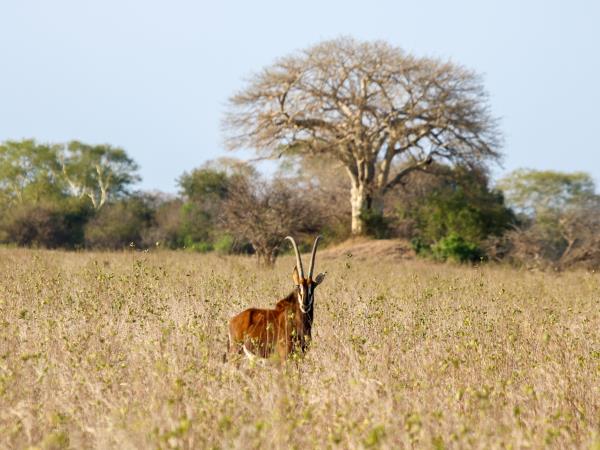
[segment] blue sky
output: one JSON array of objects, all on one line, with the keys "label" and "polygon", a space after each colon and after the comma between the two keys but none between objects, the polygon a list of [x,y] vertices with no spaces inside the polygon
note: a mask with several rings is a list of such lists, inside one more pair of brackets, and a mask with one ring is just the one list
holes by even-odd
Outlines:
[{"label": "blue sky", "polygon": [[176,192],[175,179],[184,171],[220,156],[251,156],[245,153],[232,154],[223,150],[220,122],[227,97],[241,87],[244,79],[276,58],[323,40],[346,34],[362,40],[382,39],[420,56],[434,56],[452,60],[483,74],[494,114],[501,118],[501,128],[505,136],[504,167],[494,169],[497,176],[518,167],[590,172],[600,184],[600,146],[597,139],[600,117],[600,1],[377,1],[227,1],[55,0],[3,0],[0,6],[0,141],[33,137],[45,143],[77,139],[92,143],[109,143],[125,148],[141,166],[142,188]]}]

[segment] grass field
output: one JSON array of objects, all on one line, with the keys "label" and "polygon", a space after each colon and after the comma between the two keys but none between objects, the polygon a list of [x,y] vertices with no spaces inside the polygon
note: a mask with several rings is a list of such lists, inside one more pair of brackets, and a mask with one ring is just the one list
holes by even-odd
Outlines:
[{"label": "grass field", "polygon": [[291,290],[292,257],[280,258],[274,271],[256,270],[253,259],[182,253],[73,253],[0,249],[0,448],[371,448],[600,448],[600,275],[587,273],[541,274],[496,267],[475,268],[434,264],[420,261],[393,262],[317,258],[317,270],[329,272],[316,294],[314,342],[305,359],[286,367],[223,363],[227,318],[249,306],[269,306]]}]

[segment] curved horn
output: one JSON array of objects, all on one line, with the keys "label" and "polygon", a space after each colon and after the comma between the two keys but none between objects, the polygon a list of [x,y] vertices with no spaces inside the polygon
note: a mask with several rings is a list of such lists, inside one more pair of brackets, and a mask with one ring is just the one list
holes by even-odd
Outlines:
[{"label": "curved horn", "polygon": [[300,255],[295,241],[292,236],[287,236],[283,239],[287,239],[290,240],[295,251],[296,259],[296,266],[299,272],[300,277],[304,279],[304,275],[302,263]]},{"label": "curved horn", "polygon": [[316,252],[318,243],[321,238],[320,234],[319,236],[317,236],[314,242],[312,252],[310,264],[309,269],[309,274],[307,278],[312,279],[313,272],[314,268],[314,264],[316,256]]}]

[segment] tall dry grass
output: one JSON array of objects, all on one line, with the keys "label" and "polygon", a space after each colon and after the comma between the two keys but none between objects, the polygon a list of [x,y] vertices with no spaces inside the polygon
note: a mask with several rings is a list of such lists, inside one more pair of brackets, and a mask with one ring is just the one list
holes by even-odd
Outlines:
[{"label": "tall dry grass", "polygon": [[313,345],[305,359],[284,368],[224,364],[221,359],[226,346],[226,319],[250,305],[267,307],[291,290],[292,258],[281,258],[274,271],[257,271],[253,259],[170,253],[72,253],[0,249],[0,448],[351,448],[597,448],[600,444],[600,275],[587,273],[541,274],[491,267],[475,268],[417,263],[358,263],[350,259],[317,261],[317,270],[328,270],[328,277],[316,293],[316,319]]}]

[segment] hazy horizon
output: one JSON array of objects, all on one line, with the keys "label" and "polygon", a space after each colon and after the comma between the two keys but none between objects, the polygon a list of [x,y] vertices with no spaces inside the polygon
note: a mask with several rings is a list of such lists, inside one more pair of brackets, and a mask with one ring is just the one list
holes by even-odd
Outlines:
[{"label": "hazy horizon", "polygon": [[268,0],[257,5],[229,1],[207,5],[179,0],[167,3],[134,1],[93,3],[60,0],[52,2],[28,1],[0,4],[0,51],[4,60],[0,86],[0,141],[34,138],[41,142],[62,142],[74,139],[123,147],[141,166],[141,189],[175,192],[177,176],[218,156],[251,157],[251,152],[225,152],[219,123],[228,97],[243,86],[243,80],[277,58],[324,40],[346,35],[362,40],[382,39],[416,55],[450,59],[483,75],[493,114],[501,119],[500,127],[505,136],[504,169],[494,168],[496,177],[520,167],[589,172],[600,185],[600,158],[595,138],[595,125],[600,97],[600,59],[598,55],[600,5],[578,0],[567,5],[558,1],[502,2],[375,2],[304,2],[301,8]]}]

